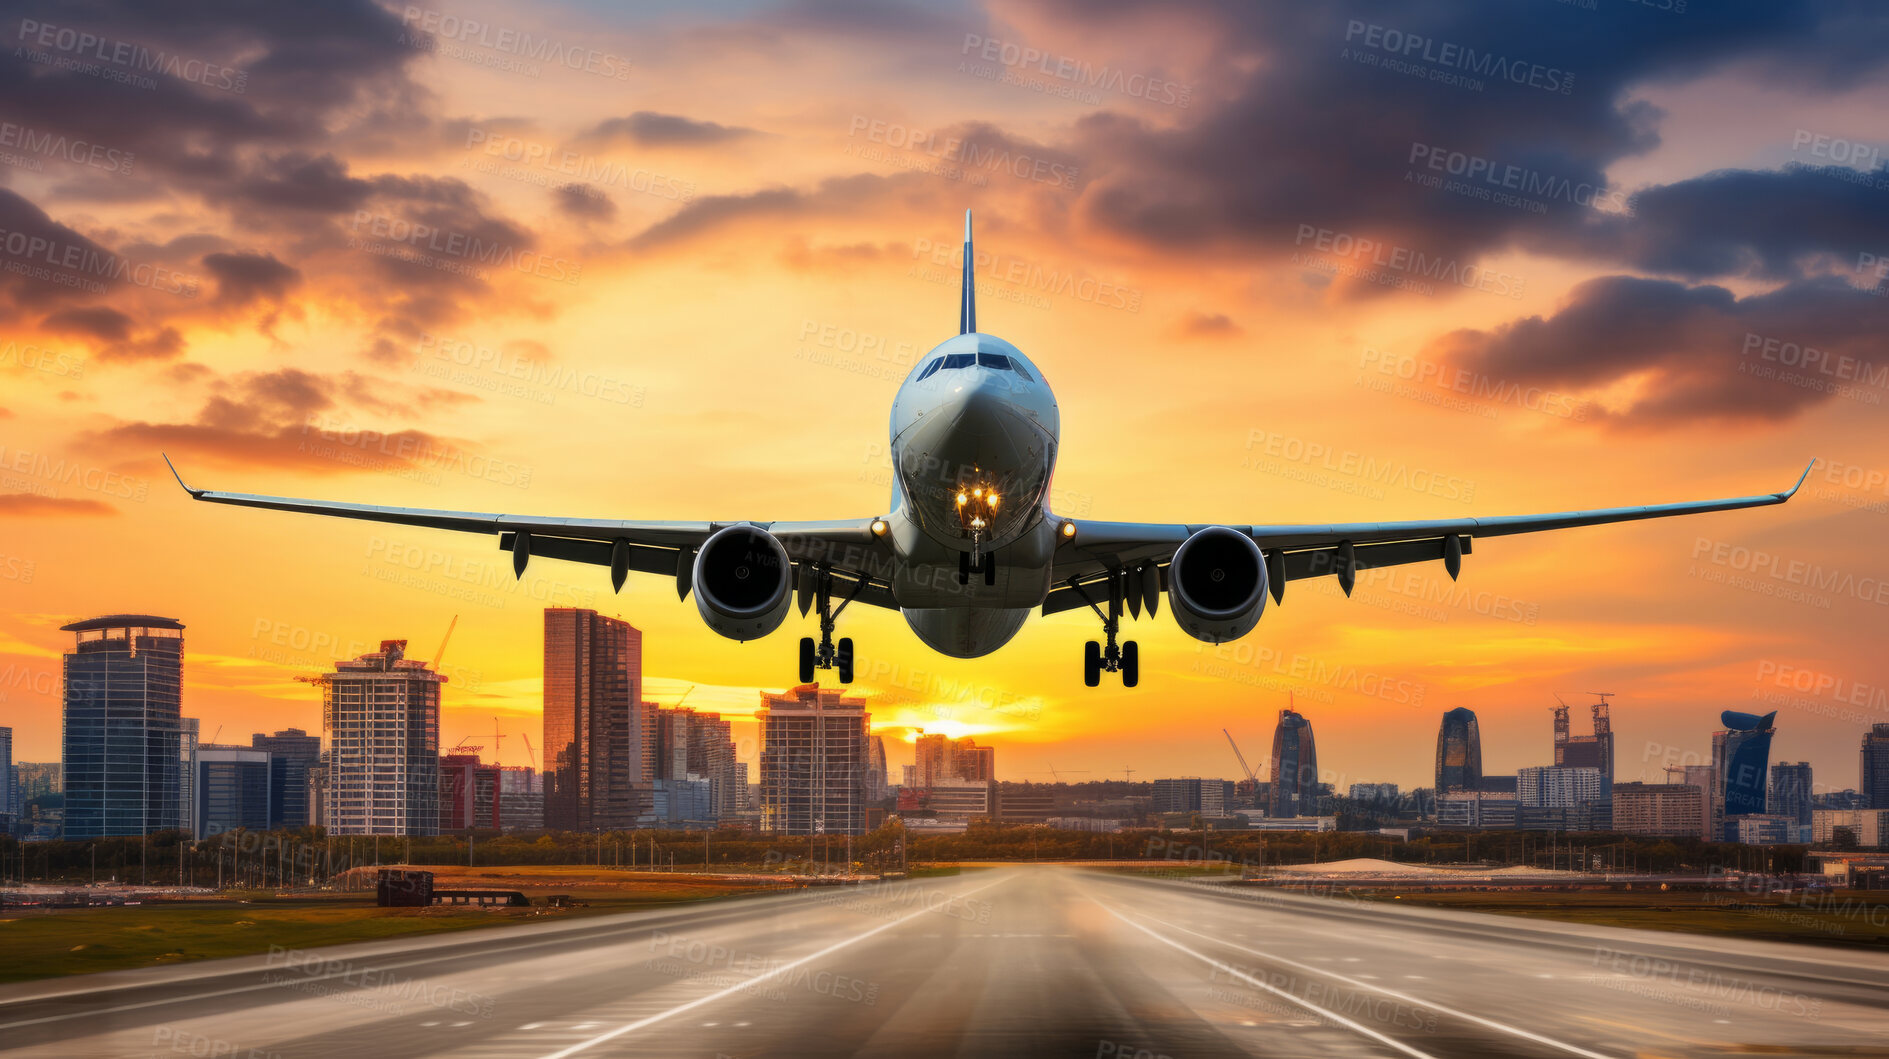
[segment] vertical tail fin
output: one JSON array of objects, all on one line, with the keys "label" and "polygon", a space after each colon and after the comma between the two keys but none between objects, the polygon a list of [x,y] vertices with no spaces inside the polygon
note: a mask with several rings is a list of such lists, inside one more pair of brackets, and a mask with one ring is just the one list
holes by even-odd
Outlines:
[{"label": "vertical tail fin", "polygon": [[963,249],[962,284],[960,306],[960,334],[976,332],[975,292],[974,285],[975,266],[972,244],[972,212],[967,208],[965,216],[965,229]]}]

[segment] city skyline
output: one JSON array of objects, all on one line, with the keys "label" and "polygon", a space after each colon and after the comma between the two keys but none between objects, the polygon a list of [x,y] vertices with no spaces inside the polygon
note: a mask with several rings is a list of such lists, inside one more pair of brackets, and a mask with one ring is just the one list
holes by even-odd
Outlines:
[{"label": "city skyline", "polygon": [[[1692,744],[1647,742],[1643,744],[1639,758],[1640,772],[1622,774],[1622,780],[1638,780],[1655,783],[1663,781],[1668,769],[1683,766],[1710,766],[1716,752],[1713,745],[1715,740],[1722,741],[1726,735],[1722,731],[1715,736],[1708,733],[1702,745],[1696,738]],[[916,750],[926,736],[926,724],[945,730],[930,732],[931,737],[950,738],[954,742],[965,740],[975,742],[975,736],[947,736],[944,732],[963,731],[963,727],[953,722],[949,715],[950,711],[935,708],[929,711],[909,707],[895,702],[894,708],[900,719],[888,724],[873,724],[872,731],[874,738],[892,736],[900,738],[903,744]],[[747,767],[752,776],[759,768],[759,733],[745,734],[740,730],[753,726],[757,709],[750,700],[745,710],[732,704],[717,711],[723,718],[719,721],[730,730],[735,748],[736,760]],[[1412,782],[1408,779],[1394,779],[1384,775],[1367,775],[1347,769],[1335,769],[1327,767],[1320,775],[1322,781],[1332,783],[1341,789],[1353,782],[1391,782],[1399,784],[1407,789],[1434,785],[1436,774],[1433,768],[1416,774],[1419,782]],[[1147,774],[1228,776],[1237,779],[1236,769],[1220,765],[1210,748],[1201,761],[1174,770],[1136,766],[1136,770]],[[1543,761],[1531,755],[1538,752],[1538,747],[1531,752],[1527,735],[1511,734],[1515,764],[1506,773],[1511,776],[1520,768],[1550,764],[1562,757],[1562,743],[1555,744],[1553,760]],[[1595,739],[1601,739],[1599,751],[1582,751],[1583,755],[1598,753],[1602,755],[1601,760],[1582,755],[1580,761],[1611,760],[1614,755],[1612,735],[1603,728],[1596,728],[1603,733],[1599,736],[1574,736],[1569,746],[1577,750],[1583,745],[1592,746]],[[639,660],[631,685],[639,689],[645,686],[641,670],[642,636],[640,631],[622,620],[600,615],[598,620],[606,626],[624,626],[634,637],[634,645],[626,649]],[[695,684],[683,689],[678,699],[689,698],[706,689],[707,694],[692,700],[698,704],[716,699],[718,689],[712,685]],[[642,755],[656,755],[656,737],[652,719],[644,725],[652,730],[641,737],[638,749]],[[1469,723],[1476,732],[1476,745],[1480,745],[1480,726],[1473,712],[1463,707],[1455,707],[1442,713],[1446,727],[1450,718],[1460,713],[1469,713]],[[1564,701],[1549,709],[1555,718],[1554,725],[1557,734],[1566,730],[1568,707]],[[477,735],[490,736],[494,734],[489,724],[498,718],[487,716],[487,727],[479,727],[477,720],[469,721],[466,737]],[[541,732],[544,716],[541,708],[536,714],[526,713],[513,719],[522,721]],[[844,689],[849,696],[865,699],[875,708],[879,706],[871,692],[849,689]],[[131,615],[117,615],[106,618],[86,619],[87,622],[121,621],[126,618],[145,620],[149,616]],[[1819,775],[1849,775],[1839,762],[1836,766],[1826,765]],[[1848,790],[1849,784],[1842,782],[1827,784],[1819,780],[1819,790]],[[661,708],[667,714],[675,705],[658,702],[646,702],[643,708]],[[1100,775],[1120,770],[1121,765],[1110,768],[1079,770]],[[1779,760],[1789,756],[1788,750],[1771,751],[1767,742],[1766,749],[1770,756]],[[1595,708],[1604,726],[1606,714],[1604,702]],[[1866,726],[1858,729],[1858,738],[1868,738],[1871,729]],[[1048,771],[1018,768],[1017,774],[1034,774]],[[1069,765],[1078,763],[1066,757],[1064,771],[1079,771]],[[568,612],[573,608],[547,608],[544,612],[547,618],[555,611],[562,610]],[[1413,769],[1408,759],[1399,766],[1405,774]],[[500,738],[515,737],[516,731],[506,733],[501,722]],[[792,685],[786,685],[778,692],[761,691],[762,695],[783,693],[791,689]],[[313,678],[310,674],[297,674],[296,680],[305,682]],[[1500,775],[1502,771],[1496,768],[1484,768],[1485,774]],[[449,748],[454,744],[443,734],[441,746]],[[440,669],[441,674],[452,674],[454,667],[446,666]],[[487,764],[504,763],[496,753]],[[201,718],[186,718],[185,724],[199,724]],[[15,760],[32,760],[16,750]],[[898,773],[895,765],[889,779],[895,783]],[[1852,763],[1856,760],[1853,746],[1848,755]],[[187,664],[184,668],[186,676],[185,684],[189,686],[188,673],[190,668]],[[57,760],[58,754],[47,755],[47,760]],[[1736,712],[1727,710],[1719,713],[1729,716]],[[1634,745],[1630,740],[1627,747],[1630,754]],[[521,756],[521,751],[511,755],[515,759]],[[696,712],[693,707],[686,707],[686,712]],[[318,718],[314,726],[318,731],[320,726]],[[265,738],[261,733],[256,733],[259,740]],[[317,672],[330,667],[316,667]],[[171,619],[149,619],[157,621],[167,621]],[[1858,785],[1864,783],[1859,774]],[[518,761],[513,759],[509,764],[516,765]],[[649,774],[654,777],[653,764]],[[281,781],[279,777],[276,782],[279,789]],[[1014,745],[1023,748],[1027,743]],[[336,662],[349,661],[337,658]],[[319,718],[319,706],[315,709]],[[466,742],[463,736],[458,742]]]},{"label": "city skyline", "polygon": [[[760,698],[763,748],[752,793],[727,720],[716,713],[642,700],[642,632],[588,608],[543,611],[544,775],[479,760],[480,744],[443,749],[439,737],[440,692],[451,680],[427,662],[405,658],[407,641],[393,639],[306,682],[321,690],[322,738],[295,729],[251,735],[251,746],[202,741],[200,718],[182,716],[183,623],[154,615],[114,614],[67,624],[76,641],[64,658],[66,756],[72,763],[59,832],[80,839],[187,828],[199,839],[224,831],[317,824],[339,835],[434,835],[479,826],[584,832],[658,826],[711,827],[742,821],[791,834],[864,834],[889,776],[883,736],[872,734],[869,700],[812,682]],[[1572,735],[1567,703],[1553,708],[1549,761],[1508,775],[1480,771],[1480,726],[1474,712],[1460,706],[1441,714],[1435,751],[1436,786],[1429,796],[1390,800],[1443,828],[1597,831],[1680,834],[1760,845],[1801,842],[1838,826],[1872,833],[1882,817],[1821,817],[1815,812],[1889,811],[1878,790],[1887,723],[1861,734],[1857,787],[1818,783],[1810,763],[1771,762],[1775,715],[1722,711],[1708,763],[1666,764],[1666,783],[1625,781],[1614,799],[1612,717],[1609,693],[1594,693],[1592,735]],[[1312,720],[1289,707],[1279,711],[1263,788],[1238,799],[1248,825],[1335,828],[1337,789],[1373,791],[1355,811],[1377,814],[1394,783],[1347,781],[1342,771],[1319,769]],[[895,810],[957,821],[1026,813],[999,796],[993,745],[917,731]],[[1152,780],[1154,810],[1235,816],[1237,783],[1213,776]],[[12,729],[0,727],[5,780],[12,783]]]}]

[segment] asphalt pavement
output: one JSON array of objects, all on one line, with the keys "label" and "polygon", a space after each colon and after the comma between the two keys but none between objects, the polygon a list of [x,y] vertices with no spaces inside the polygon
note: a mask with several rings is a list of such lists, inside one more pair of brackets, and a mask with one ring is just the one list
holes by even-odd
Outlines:
[{"label": "asphalt pavement", "polygon": [[1066,1056],[1087,1059],[1188,1059],[1205,1056],[1889,1056],[1889,956],[1861,950],[1593,927],[1296,895],[1049,866],[1010,866],[873,886],[826,889],[690,907],[96,975],[0,988],[0,1052],[49,1056],[348,1057],[413,1056]]}]

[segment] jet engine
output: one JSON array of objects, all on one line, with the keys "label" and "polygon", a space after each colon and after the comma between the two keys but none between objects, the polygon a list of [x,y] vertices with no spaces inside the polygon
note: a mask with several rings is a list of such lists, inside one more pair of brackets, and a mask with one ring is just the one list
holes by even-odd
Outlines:
[{"label": "jet engine", "polygon": [[1268,595],[1268,572],[1261,550],[1249,536],[1224,526],[1211,526],[1192,533],[1174,553],[1168,571],[1170,607],[1180,627],[1195,639],[1216,643],[1237,639],[1252,631],[1263,611]]},{"label": "jet engine", "polygon": [[694,558],[691,578],[701,618],[715,633],[744,642],[768,635],[783,623],[792,602],[792,565],[784,548],[775,536],[750,524],[725,527],[706,539]]}]

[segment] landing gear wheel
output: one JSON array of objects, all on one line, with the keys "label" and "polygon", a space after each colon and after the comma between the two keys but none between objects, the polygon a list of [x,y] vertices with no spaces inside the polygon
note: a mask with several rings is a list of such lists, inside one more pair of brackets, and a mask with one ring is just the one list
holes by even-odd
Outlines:
[{"label": "landing gear wheel", "polygon": [[838,642],[834,660],[838,671],[838,679],[841,684],[849,684],[853,681],[854,671],[854,650],[853,641],[849,638],[840,638]]},{"label": "landing gear wheel", "polygon": [[850,684],[853,679],[854,642],[849,638],[841,638],[836,645],[832,635],[837,617],[865,587],[869,579],[857,576],[850,593],[834,607],[833,578],[825,564],[817,564],[814,573],[815,582],[814,591],[819,615],[820,637],[817,642],[811,638],[803,638],[800,645],[799,668],[801,684],[812,683],[816,670],[837,668],[839,683]]},{"label": "landing gear wheel", "polygon": [[1084,676],[1086,686],[1098,687],[1101,672],[1121,673],[1124,687],[1134,688],[1139,682],[1139,650],[1136,641],[1117,642],[1121,619],[1128,593],[1130,575],[1125,571],[1118,571],[1108,578],[1106,608],[1072,580],[1071,586],[1102,621],[1106,644],[1089,641],[1085,648]]},{"label": "landing gear wheel", "polygon": [[816,645],[814,639],[810,637],[802,637],[799,644],[799,683],[806,684],[813,682],[817,660]]}]

